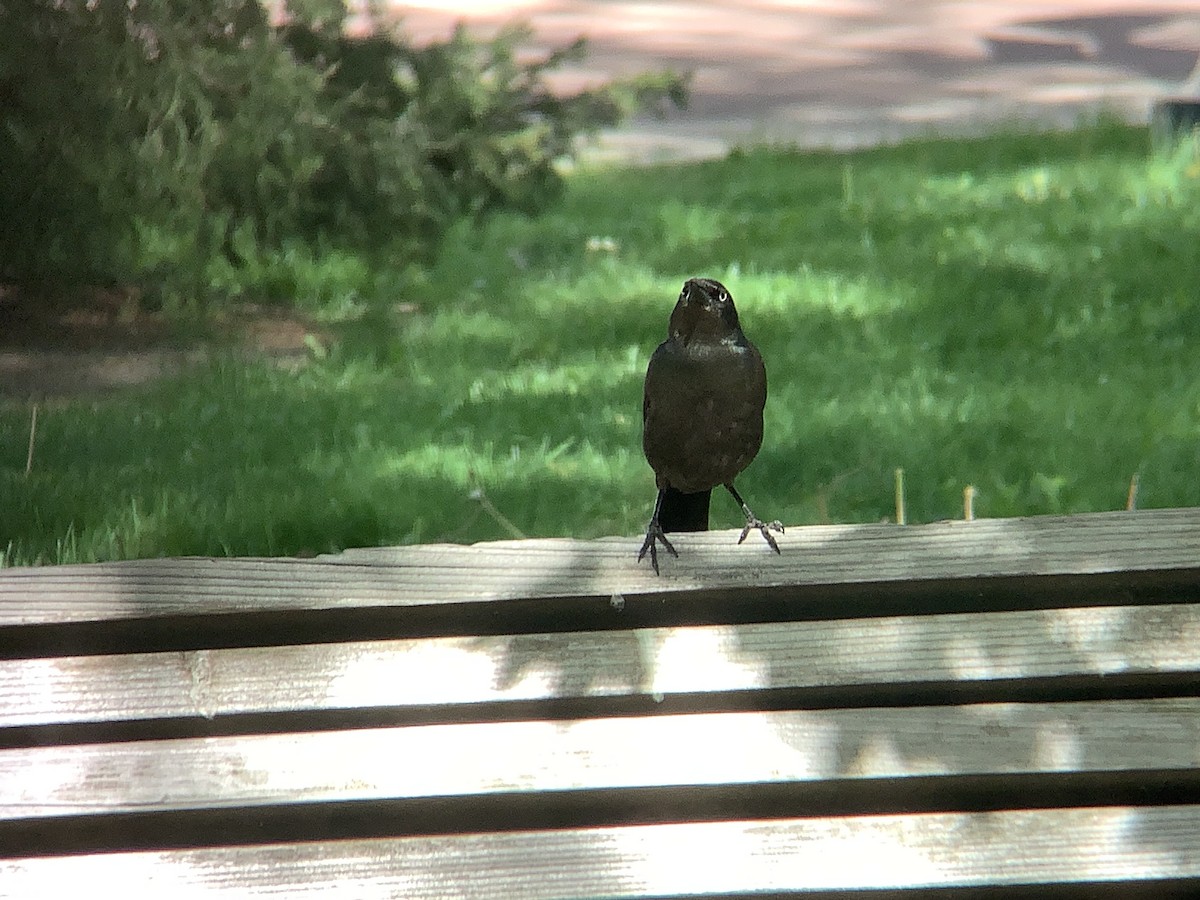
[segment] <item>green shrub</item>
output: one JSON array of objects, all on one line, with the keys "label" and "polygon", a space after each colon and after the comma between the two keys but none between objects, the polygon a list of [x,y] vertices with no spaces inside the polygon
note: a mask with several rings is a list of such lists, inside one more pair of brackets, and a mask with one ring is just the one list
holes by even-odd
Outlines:
[{"label": "green shrub", "polygon": [[20,5],[0,4],[0,209],[0,279],[40,283],[54,276],[97,281],[129,267],[127,252],[136,186],[131,153],[121,151],[121,142],[129,133],[116,84],[125,61],[117,56],[109,34],[89,33],[83,4],[36,2]]},{"label": "green shrub", "polygon": [[584,53],[582,40],[532,63],[518,61],[515,51],[528,32],[515,26],[483,42],[459,30],[449,40],[417,49],[397,34],[350,40],[342,34],[343,4],[333,0],[288,3],[288,24],[274,28],[258,0],[138,0],[34,0],[28,4],[0,6],[0,31],[11,45],[0,56],[0,112],[7,139],[0,143],[0,203],[13,212],[0,223],[0,278],[7,280],[143,281],[148,288],[202,300],[228,282],[227,274],[302,242],[375,249],[411,260],[434,243],[454,219],[501,206],[537,210],[559,192],[555,162],[571,152],[574,137],[655,100],[683,101],[683,80],[669,73],[646,76],[561,98],[547,88],[545,73]]}]

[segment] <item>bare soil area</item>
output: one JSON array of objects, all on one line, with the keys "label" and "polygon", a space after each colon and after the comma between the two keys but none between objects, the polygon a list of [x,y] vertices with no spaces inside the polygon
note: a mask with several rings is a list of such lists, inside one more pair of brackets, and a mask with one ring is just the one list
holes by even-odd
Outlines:
[{"label": "bare soil area", "polygon": [[309,335],[327,345],[330,336],[320,327],[291,311],[246,305],[213,316],[194,326],[180,323],[160,312],[144,310],[133,295],[116,291],[95,291],[67,302],[28,297],[10,289],[0,288],[0,401],[23,402],[94,396],[140,385],[181,372],[210,358],[214,352],[234,351],[271,358],[283,365],[300,365],[309,357]]}]

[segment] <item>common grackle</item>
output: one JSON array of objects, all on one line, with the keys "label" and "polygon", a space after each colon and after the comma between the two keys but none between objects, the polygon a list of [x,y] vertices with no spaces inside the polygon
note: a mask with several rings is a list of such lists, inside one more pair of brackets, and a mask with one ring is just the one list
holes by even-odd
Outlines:
[{"label": "common grackle", "polygon": [[659,541],[674,557],[679,555],[666,536],[669,532],[707,530],[711,489],[724,484],[747,518],[738,543],[743,542],[751,529],[758,529],[775,553],[781,552],[769,530],[784,532],[780,522],[764,523],[751,511],[733,485],[734,478],[746,468],[760,450],[763,434],[763,413],[767,391],[765,368],[759,351],[742,332],[732,297],[723,285],[714,280],[699,278],[686,281],[670,318],[668,338],[653,352],[646,374],[643,407],[643,450],[656,476],[658,495],[638,560],[649,554],[654,571],[659,573],[656,545]]}]

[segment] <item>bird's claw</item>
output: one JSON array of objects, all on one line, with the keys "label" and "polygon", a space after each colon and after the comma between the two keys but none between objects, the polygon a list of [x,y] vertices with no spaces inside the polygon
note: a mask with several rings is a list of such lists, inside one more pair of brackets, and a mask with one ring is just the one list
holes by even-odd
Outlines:
[{"label": "bird's claw", "polygon": [[646,533],[645,539],[637,557],[639,564],[649,551],[652,566],[656,575],[660,574],[657,558],[657,551],[656,544],[661,541],[664,547],[674,556],[678,559],[678,553],[668,539],[656,519],[650,523]]},{"label": "bird's claw", "polygon": [[765,523],[752,514],[747,517],[747,522],[739,536],[738,543],[742,544],[752,529],[757,529],[774,552],[780,554],[781,552],[776,541],[770,533],[771,529],[782,534],[785,530],[781,522],[777,520]]}]

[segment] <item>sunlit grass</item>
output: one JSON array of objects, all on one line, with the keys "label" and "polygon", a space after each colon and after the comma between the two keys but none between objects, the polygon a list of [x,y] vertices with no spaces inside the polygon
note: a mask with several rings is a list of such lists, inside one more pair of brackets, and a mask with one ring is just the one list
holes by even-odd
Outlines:
[{"label": "sunlit grass", "polygon": [[[438,261],[424,274],[368,270],[360,260],[302,258],[293,281],[306,290],[305,305],[331,318],[375,310],[346,328],[342,342],[297,373],[231,359],[134,395],[43,408],[33,473],[24,476],[29,407],[0,409],[0,555],[9,563],[184,554],[320,553],[348,546],[509,537],[506,527],[479,502],[481,495],[524,535],[636,534],[649,514],[654,482],[640,452],[641,381],[684,277],[705,274],[725,281],[767,362],[770,385],[764,450],[739,482],[755,510],[788,523],[877,521],[893,515],[892,472],[905,468],[910,522],[961,516],[962,488],[974,484],[977,516],[1064,513],[1120,508],[1136,472],[1141,506],[1200,505],[1200,290],[1200,159],[1194,146],[1155,155],[1141,130],[1103,124],[1066,135],[1003,135],[973,141],[927,141],[845,155],[752,150],[719,161],[646,170],[579,170],[561,204],[535,220],[509,214],[455,229]],[[727,498],[716,498],[714,526],[734,525],[739,515]],[[274,263],[255,272],[253,283],[292,284]]]}]

